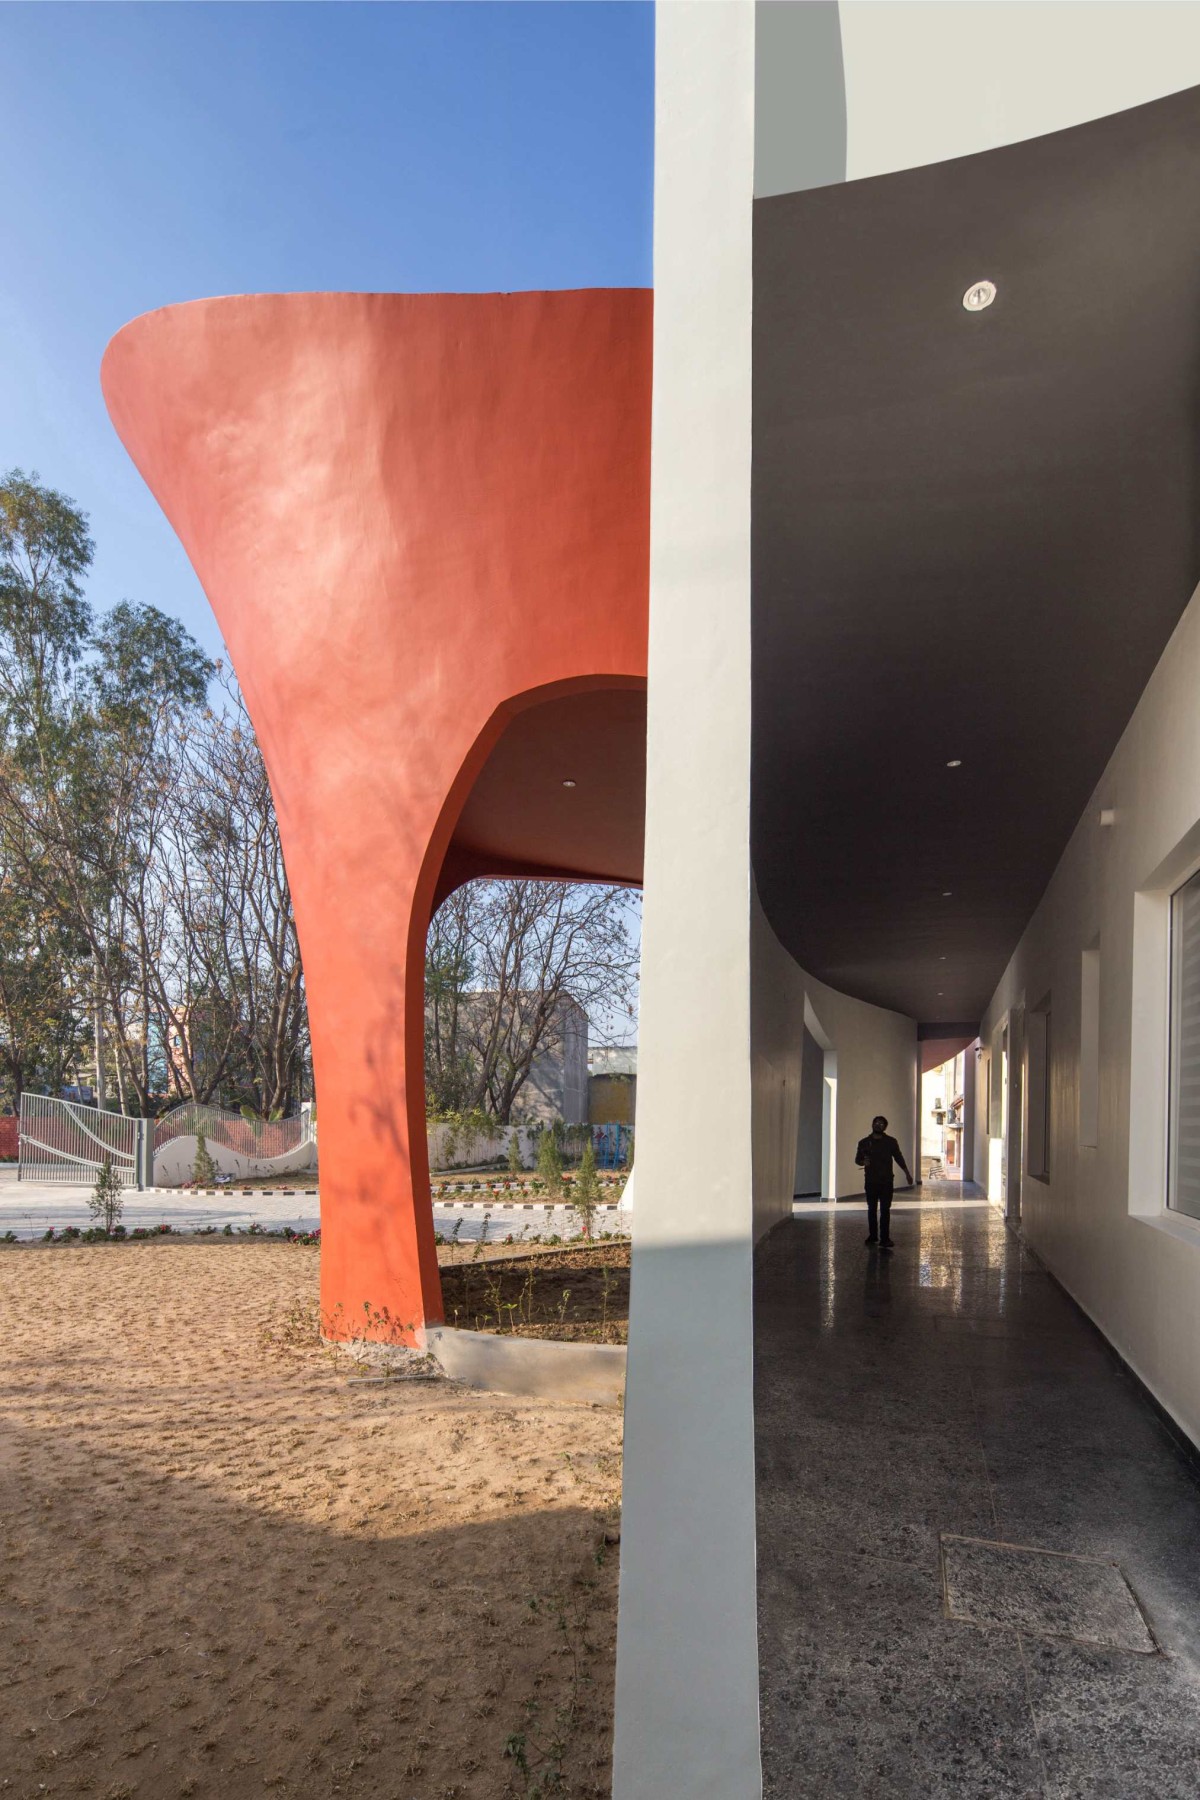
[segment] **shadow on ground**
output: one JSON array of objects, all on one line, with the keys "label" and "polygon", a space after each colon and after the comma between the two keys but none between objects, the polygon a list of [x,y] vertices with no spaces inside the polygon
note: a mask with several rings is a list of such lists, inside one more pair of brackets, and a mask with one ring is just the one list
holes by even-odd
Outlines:
[{"label": "shadow on ground", "polygon": [[[616,1592],[615,1510],[619,1421],[587,1411],[464,1393],[446,1385],[351,1383],[326,1354],[301,1351],[317,1253],[249,1245],[133,1247],[18,1254],[0,1266],[6,1332],[0,1371],[4,1440],[0,1493],[4,1578],[0,1596],[0,1790],[23,1796],[90,1793],[102,1800],[351,1795],[367,1800],[492,1800],[561,1768],[573,1794],[608,1793]],[[266,1345],[261,1326],[286,1326]]]}]

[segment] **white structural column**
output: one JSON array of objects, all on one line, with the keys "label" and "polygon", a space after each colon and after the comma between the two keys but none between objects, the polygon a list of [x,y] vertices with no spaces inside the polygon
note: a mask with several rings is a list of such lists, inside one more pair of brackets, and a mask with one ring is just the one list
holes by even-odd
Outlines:
[{"label": "white structural column", "polygon": [[750,434],[754,8],[749,0],[666,1],[657,8],[654,399],[645,902],[639,1053],[638,1200],[634,1231],[617,1674],[614,1800],[754,1800],[760,1793],[755,1569],[752,1368],[752,1171],[749,1021]]}]

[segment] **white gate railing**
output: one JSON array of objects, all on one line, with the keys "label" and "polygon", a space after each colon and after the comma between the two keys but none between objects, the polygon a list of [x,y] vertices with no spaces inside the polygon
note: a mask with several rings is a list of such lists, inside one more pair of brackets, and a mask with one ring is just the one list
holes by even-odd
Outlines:
[{"label": "white gate railing", "polygon": [[109,1158],[126,1186],[144,1185],[144,1146],[148,1136],[144,1121],[81,1104],[25,1092],[21,1095],[18,1153],[18,1179],[46,1183],[93,1184],[105,1160]]},{"label": "white gate railing", "polygon": [[[219,1166],[246,1175],[266,1175],[304,1163],[303,1150],[315,1161],[316,1122],[312,1105],[304,1105],[298,1115],[282,1120],[257,1120],[208,1104],[184,1103],[155,1121],[133,1118],[79,1103],[24,1092],[21,1099],[18,1146],[18,1180],[91,1186],[106,1158],[111,1160],[125,1187],[147,1188],[159,1181],[171,1186],[191,1181],[199,1134]],[[168,1147],[185,1139],[172,1156]]]},{"label": "white gate railing", "polygon": [[290,1173],[315,1166],[316,1121],[312,1105],[304,1105],[298,1115],[278,1120],[261,1120],[209,1104],[186,1102],[161,1117],[153,1127],[154,1182],[160,1187],[192,1184],[201,1136],[219,1180],[255,1179]]},{"label": "white gate railing", "polygon": [[156,1151],[176,1138],[203,1135],[209,1148],[219,1145],[242,1157],[257,1161],[268,1161],[291,1154],[314,1140],[315,1132],[311,1105],[304,1105],[298,1115],[276,1121],[251,1118],[211,1104],[187,1102],[162,1115],[154,1124],[154,1144]]}]

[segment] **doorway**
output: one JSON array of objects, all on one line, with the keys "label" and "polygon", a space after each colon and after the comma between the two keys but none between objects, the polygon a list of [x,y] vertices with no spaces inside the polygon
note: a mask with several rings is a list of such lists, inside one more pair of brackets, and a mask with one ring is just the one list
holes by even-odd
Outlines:
[{"label": "doorway", "polygon": [[1024,1006],[1023,1002],[1011,1011],[1006,1032],[1007,1092],[1005,1127],[1005,1159],[1004,1194],[1006,1218],[1013,1224],[1020,1224],[1022,1207],[1024,1066],[1025,1058]]},{"label": "doorway", "polygon": [[837,1161],[836,1152],[837,1130],[837,1052],[828,1049],[824,1054],[824,1066],[822,1108],[822,1149],[821,1158],[823,1199],[833,1201],[837,1200]]}]

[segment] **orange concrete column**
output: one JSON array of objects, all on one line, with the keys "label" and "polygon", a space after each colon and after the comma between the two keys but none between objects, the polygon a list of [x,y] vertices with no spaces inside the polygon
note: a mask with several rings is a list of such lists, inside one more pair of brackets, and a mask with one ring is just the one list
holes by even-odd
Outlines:
[{"label": "orange concrete column", "polygon": [[105,354],[102,386],[116,429],[183,542],[215,610],[263,749],[279,816],[305,968],[318,1099],[323,1234],[322,1311],[331,1334],[409,1337],[441,1316],[424,1128],[424,935],[456,819],[477,771],[514,707],[561,684],[616,685],[646,676],[651,294],[632,290],[494,296],[280,295],[194,302],[146,315],[119,332]]}]

